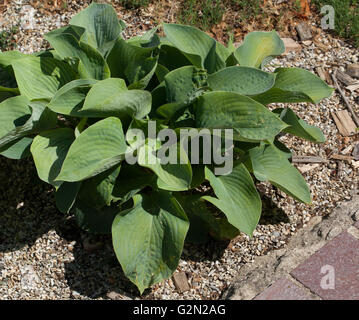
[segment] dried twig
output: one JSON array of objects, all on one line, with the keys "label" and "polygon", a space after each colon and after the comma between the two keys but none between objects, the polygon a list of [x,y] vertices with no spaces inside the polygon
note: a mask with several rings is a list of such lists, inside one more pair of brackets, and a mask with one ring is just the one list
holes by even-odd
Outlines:
[{"label": "dried twig", "polygon": [[334,82],[336,88],[338,92],[339,92],[343,99],[347,107],[347,108],[352,115],[354,121],[357,127],[359,127],[359,120],[351,106],[348,101],[344,93],[340,87],[337,80],[336,76],[337,72],[337,68],[334,73],[333,75],[332,73],[332,78]]},{"label": "dried twig", "polygon": [[327,160],[317,156],[293,156],[292,159],[292,163],[326,163],[329,161]]}]

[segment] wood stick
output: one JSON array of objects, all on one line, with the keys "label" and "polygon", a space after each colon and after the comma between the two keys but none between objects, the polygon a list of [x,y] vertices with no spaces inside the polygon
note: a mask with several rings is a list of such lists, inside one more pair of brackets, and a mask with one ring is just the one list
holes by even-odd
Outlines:
[{"label": "wood stick", "polygon": [[293,156],[292,159],[292,163],[326,163],[329,161],[327,160],[317,156]]},{"label": "wood stick", "polygon": [[338,92],[339,92],[343,99],[347,107],[347,108],[352,115],[354,121],[357,127],[359,127],[359,120],[354,111],[350,105],[344,93],[340,87],[337,80],[336,76],[337,72],[337,68],[334,73],[333,75],[332,73],[332,78],[334,82],[336,88]]}]

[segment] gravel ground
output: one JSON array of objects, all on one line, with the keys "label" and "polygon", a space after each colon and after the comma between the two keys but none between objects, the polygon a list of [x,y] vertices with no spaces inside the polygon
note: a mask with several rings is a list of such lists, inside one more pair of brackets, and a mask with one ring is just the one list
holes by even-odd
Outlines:
[{"label": "gravel ground", "polygon": [[[39,181],[34,166],[30,160],[12,161],[0,158],[0,299],[107,299],[124,290],[127,296],[138,297],[137,289],[124,277],[112,249],[111,238],[107,236],[91,236],[79,230],[71,216],[66,217],[57,211],[54,205],[54,196],[50,187]],[[243,234],[230,242],[199,245],[186,244],[178,269],[187,273],[191,287],[190,291],[178,293],[171,278],[147,290],[140,299],[218,299],[231,282],[243,265],[251,262],[258,256],[285,245],[291,235],[308,223],[312,216],[325,216],[342,201],[349,199],[358,192],[358,170],[353,163],[342,161],[330,161],[317,165],[298,165],[299,170],[306,171],[304,175],[312,191],[313,205],[305,205],[297,202],[265,183],[257,184],[265,204],[262,217],[252,239]],[[359,140],[359,135],[343,138],[338,131],[329,112],[345,109],[342,99],[335,93],[330,99],[326,99],[318,105],[304,103],[291,105],[297,114],[310,124],[320,126],[327,138],[327,142],[319,145],[285,135],[280,139],[297,155],[316,155],[328,160],[331,154],[351,153],[351,149]],[[47,48],[42,35],[51,30],[66,24],[71,16],[82,7],[81,1],[69,1],[68,14],[53,13],[48,15],[34,11],[36,22],[24,22],[25,13],[31,11],[27,1],[12,1],[11,7],[0,17],[0,29],[20,25],[16,40],[21,51],[31,52]],[[271,66],[301,67],[313,71],[315,67],[322,66],[331,72],[335,66],[344,69],[346,65],[358,61],[358,51],[349,45],[326,34],[321,34],[314,43],[304,45],[300,53],[291,53],[272,61]],[[121,16],[129,26],[126,36],[141,33],[156,21],[149,8],[133,14],[126,12]],[[354,109],[359,113],[359,105],[355,103],[358,93],[347,94]]]}]

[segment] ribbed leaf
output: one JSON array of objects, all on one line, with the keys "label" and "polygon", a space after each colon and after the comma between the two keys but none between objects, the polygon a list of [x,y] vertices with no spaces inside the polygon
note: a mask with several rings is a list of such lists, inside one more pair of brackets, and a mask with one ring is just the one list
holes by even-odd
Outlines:
[{"label": "ribbed leaf", "polygon": [[116,216],[121,210],[121,208],[115,205],[110,206],[106,206],[100,209],[98,209],[84,202],[77,200],[73,208],[74,213],[77,224],[84,230],[91,233],[100,234],[107,234],[111,233],[112,224]]},{"label": "ribbed leaf", "polygon": [[32,143],[33,139],[29,137],[25,137],[18,140],[17,140],[12,143],[8,144],[4,147],[0,149],[0,155],[10,159],[19,160],[27,157],[31,155],[30,151],[30,147]]},{"label": "ribbed leaf", "polygon": [[64,162],[60,173],[56,180],[72,182],[84,180],[97,175],[115,166],[123,160],[126,149],[126,145],[121,122],[118,118],[110,117],[96,123],[84,130],[71,146]]},{"label": "ribbed leaf", "polygon": [[136,89],[145,89],[150,81],[156,70],[158,57],[154,53],[154,48],[145,48],[136,46],[129,43],[122,39],[119,39],[115,44],[108,57],[107,62],[110,68],[112,77],[122,78],[126,80],[129,85],[129,88]]},{"label": "ribbed leaf", "polygon": [[303,120],[298,117],[290,108],[279,108],[272,111],[277,114],[278,114],[283,121],[290,126],[286,128],[282,131],[300,137],[313,142],[317,142],[321,143],[325,142],[325,137],[320,129],[317,127],[309,125]]},{"label": "ribbed leaf", "polygon": [[[156,151],[160,149],[161,145],[155,141],[152,144],[148,138],[146,142],[138,151],[138,161],[139,165],[146,167],[150,169],[155,172],[158,177],[157,185],[161,189],[173,191],[182,191],[187,190],[190,188],[192,177],[192,172],[191,165],[184,150],[181,151],[180,145],[178,144],[176,149],[177,155],[177,160],[176,164],[161,164],[161,159],[157,157]],[[154,154],[153,163],[151,163],[151,159],[149,155]]]},{"label": "ribbed leaf", "polygon": [[48,107],[53,111],[61,114],[74,116],[75,117],[79,117],[88,116],[80,110],[83,106],[86,96],[92,85],[93,85],[98,81],[93,79],[80,79],[69,82],[65,85],[59,90],[56,93],[49,103]]},{"label": "ribbed leaf", "polygon": [[8,144],[13,142],[29,134],[35,133],[44,130],[50,129],[55,127],[57,123],[57,115],[46,107],[46,103],[42,101],[37,101],[29,102],[28,99],[22,96],[15,96],[17,97],[10,98],[0,103],[0,112],[2,116],[0,119],[0,148],[4,147]]},{"label": "ribbed leaf", "polygon": [[104,57],[111,50],[114,43],[120,36],[122,28],[116,12],[112,6],[107,4],[93,3],[89,7],[81,11],[70,20],[71,25],[79,26],[85,29],[85,31],[80,40],[99,50]]},{"label": "ribbed leaf", "polygon": [[85,114],[95,116],[111,116],[111,115],[119,117],[124,116],[129,116],[141,119],[149,113],[151,109],[151,95],[148,91],[142,90],[127,90],[124,80],[116,78],[111,78],[99,82],[92,86],[86,98],[82,109],[80,110]]},{"label": "ribbed leaf", "polygon": [[171,194],[166,192],[162,192],[144,196],[136,195],[134,198],[134,207],[117,215],[113,223],[112,230],[113,244],[115,252],[125,274],[138,288],[141,293],[148,287],[165,279],[169,278],[177,267],[182,250],[189,224],[186,216],[179,204]]},{"label": "ribbed leaf", "polygon": [[209,201],[225,214],[230,224],[249,235],[251,236],[259,221],[261,213],[261,200],[249,173],[243,164],[239,164],[234,166],[233,170],[230,174],[216,177],[209,168],[205,170],[206,178],[210,183],[217,197],[204,196],[202,199]]},{"label": "ribbed leaf", "polygon": [[77,196],[81,186],[82,182],[63,182],[57,189],[55,195],[56,205],[59,211],[63,213],[69,213],[75,203]]},{"label": "ribbed leaf", "polygon": [[57,30],[51,32],[46,34],[45,37],[56,51],[57,54],[63,59],[71,57],[72,58],[78,58],[80,61],[78,68],[79,73],[81,78],[88,79],[96,79],[100,80],[105,79],[110,77],[110,70],[105,60],[99,51],[90,45],[86,43],[77,40],[73,34],[67,33],[58,34]]},{"label": "ribbed leaf", "polygon": [[70,66],[61,61],[47,57],[29,57],[21,59],[15,60],[12,64],[20,92],[30,100],[39,99],[47,99],[49,100],[53,97],[57,90],[67,83],[75,79],[75,75]]},{"label": "ribbed leaf", "polygon": [[263,145],[249,151],[253,172],[257,179],[261,181],[269,181],[275,186],[279,188],[289,195],[302,202],[307,203],[311,203],[310,191],[304,179],[297,169],[290,164],[285,154],[272,145],[267,146]]},{"label": "ribbed leaf", "polygon": [[208,76],[208,83],[209,87],[215,91],[230,91],[239,93],[245,95],[256,95],[267,91],[274,86],[275,79],[275,75],[271,73],[265,72],[255,68],[247,67],[236,66],[232,66],[221,70],[215,73]]},{"label": "ribbed leaf", "polygon": [[280,55],[285,52],[285,47],[283,42],[275,31],[267,32],[256,31],[248,34],[245,37],[242,45],[240,45],[234,53],[234,55],[241,67],[242,66],[253,67],[257,68],[262,67],[272,59],[270,58]]},{"label": "ribbed leaf", "polygon": [[210,236],[218,240],[231,240],[239,234],[239,230],[230,224],[225,216],[221,217],[215,217],[213,213],[209,211],[205,202],[200,199],[202,195],[198,194],[194,195],[195,194],[186,195],[181,193],[177,193],[174,195],[184,210],[190,222],[190,226],[187,234],[186,241],[194,243],[205,243],[210,240]]},{"label": "ribbed leaf", "polygon": [[167,37],[167,40],[180,50],[195,67],[207,69],[210,74],[217,70],[217,60],[221,58],[216,54],[216,41],[205,33],[194,27],[190,26],[174,24],[168,24],[164,23],[164,31]]},{"label": "ribbed leaf", "polygon": [[315,75],[307,70],[295,68],[279,68],[275,70],[276,78],[274,87],[268,91],[252,98],[263,104],[275,103],[276,102],[289,103],[306,102],[317,103],[324,98],[330,97],[333,91],[325,82]]},{"label": "ribbed leaf", "polygon": [[58,129],[42,132],[37,136],[35,138],[31,146],[31,150],[39,178],[44,181],[56,187],[61,185],[62,181],[54,181],[60,172],[63,163],[71,145],[75,139],[74,130],[67,128],[58,128]]},{"label": "ribbed leaf", "polygon": [[116,166],[92,178],[82,182],[81,189],[79,193],[79,199],[84,202],[98,209],[100,209],[105,206],[110,206],[112,199],[112,194],[116,180],[119,174],[120,170],[120,166]]},{"label": "ribbed leaf", "polygon": [[203,87],[207,85],[207,75],[205,71],[192,66],[184,66],[168,73],[165,77],[165,81],[167,96],[167,100],[170,102],[183,102],[186,104],[190,103],[198,96],[203,92]]},{"label": "ribbed leaf", "polygon": [[239,135],[238,139],[258,141],[267,139],[271,139],[287,126],[287,125],[265,107],[248,97],[232,92],[211,92],[205,94],[199,98],[195,108],[196,116],[196,124],[198,128],[207,128],[211,129],[218,128],[233,128]]}]

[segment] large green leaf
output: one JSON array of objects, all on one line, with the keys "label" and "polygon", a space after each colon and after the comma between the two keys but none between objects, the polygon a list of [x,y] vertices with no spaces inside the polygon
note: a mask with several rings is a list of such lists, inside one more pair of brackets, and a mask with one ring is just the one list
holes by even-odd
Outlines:
[{"label": "large green leaf", "polygon": [[282,120],[290,126],[286,128],[283,131],[305,139],[313,142],[317,142],[321,143],[325,142],[325,137],[320,129],[314,126],[308,125],[305,121],[301,119],[289,108],[278,108],[272,111],[279,115]]},{"label": "large green leaf", "polygon": [[80,110],[85,114],[96,116],[129,116],[141,119],[149,113],[151,109],[151,95],[148,91],[142,90],[127,90],[124,80],[116,78],[111,78],[99,82],[93,85],[86,98],[82,109]]},{"label": "large green leaf", "polygon": [[207,75],[205,71],[192,66],[184,66],[168,73],[165,77],[165,82],[168,102],[184,102],[185,104],[189,104],[198,96],[204,91],[203,87],[207,87]]},{"label": "large green leaf", "polygon": [[265,72],[255,68],[249,67],[235,66],[231,66],[233,67],[228,67],[208,76],[208,83],[209,87],[215,91],[230,91],[239,93],[245,95],[256,95],[267,91],[274,86],[275,79],[275,75],[272,73]]},{"label": "large green leaf", "polygon": [[55,195],[56,205],[60,212],[65,213],[69,213],[76,201],[77,196],[81,186],[82,182],[63,182],[57,189]]},{"label": "large green leaf", "polygon": [[21,94],[25,96],[30,100],[39,99],[46,99],[50,100],[54,95],[58,89],[75,78],[74,72],[69,65],[53,58],[45,57],[29,57],[15,60],[12,64]]},{"label": "large green leaf", "polygon": [[251,149],[249,152],[253,172],[257,179],[261,181],[268,181],[288,194],[296,199],[305,203],[311,203],[310,191],[304,179],[297,169],[289,162],[285,154],[272,145],[262,146]]},{"label": "large green leaf", "polygon": [[136,165],[123,164],[119,175],[116,181],[115,185],[113,189],[112,196],[115,200],[119,200],[122,202],[126,202],[143,189],[148,186],[156,186],[156,182],[157,180],[156,175],[149,171],[149,170]]},{"label": "large green leaf", "polygon": [[4,52],[0,52],[0,66],[4,68],[10,66],[16,60],[24,58],[30,56],[18,51],[6,51]]},{"label": "large green leaf", "polygon": [[205,172],[206,178],[210,183],[217,197],[204,196],[202,199],[209,201],[225,214],[229,223],[248,235],[252,235],[259,221],[261,213],[261,200],[252,180],[251,176],[243,164],[239,164],[234,166],[233,170],[230,174],[216,177],[212,171],[207,167]]},{"label": "large green leaf", "polygon": [[81,41],[79,42],[72,33],[65,33],[67,29],[63,33],[59,34],[57,30],[47,33],[45,37],[56,51],[56,52],[62,59],[69,58],[77,58],[81,61],[78,66],[78,71],[81,78],[87,79],[91,78],[100,80],[105,79],[110,77],[110,70],[105,60],[99,51],[90,45]]},{"label": "large green leaf", "polygon": [[54,181],[60,172],[63,163],[71,145],[75,139],[74,130],[67,128],[59,128],[53,130],[41,132],[38,136],[36,136],[31,146],[31,150],[39,178],[44,181],[58,188],[62,183],[62,181]]},{"label": "large green leaf", "polygon": [[122,161],[127,148],[123,132],[121,121],[115,117],[110,117],[94,124],[84,130],[71,146],[64,162],[60,173],[56,180],[72,182],[84,180],[97,175],[113,167]]},{"label": "large green leaf", "polygon": [[77,80],[74,80],[68,83],[58,90],[47,106],[53,111],[61,114],[75,116],[79,117],[88,116],[80,110],[82,107],[85,100],[86,96],[92,85],[93,85],[98,81],[93,79],[81,79]]},{"label": "large green leaf", "polygon": [[116,179],[119,174],[121,166],[116,166],[90,179],[83,181],[79,195],[79,199],[84,202],[100,210],[102,207],[110,205],[112,200],[112,194],[116,180]]},{"label": "large green leaf", "polygon": [[167,40],[180,50],[193,65],[199,68],[205,68],[210,73],[217,71],[217,60],[221,58],[216,54],[216,41],[205,33],[194,27],[190,26],[174,24],[168,24],[164,23],[164,31],[167,37]]},{"label": "large green leaf", "polygon": [[187,234],[186,241],[194,243],[204,243],[210,240],[210,235],[217,240],[231,240],[239,234],[239,230],[228,223],[227,217],[215,217],[213,213],[209,211],[205,201],[201,201],[202,194],[192,194],[188,195],[180,193],[176,193],[174,196],[181,205],[189,219],[190,223],[190,226]]},{"label": "large green leaf", "polygon": [[284,122],[262,105],[248,97],[232,92],[218,92],[205,93],[199,98],[195,108],[196,116],[196,124],[198,128],[206,128],[213,129],[218,128],[225,129],[223,128],[234,129],[239,135],[238,139],[244,139],[257,141],[271,139],[287,126]]},{"label": "large green leaf", "polygon": [[19,160],[27,157],[31,155],[30,151],[30,147],[32,143],[33,139],[29,137],[24,137],[9,144],[8,144],[4,147],[0,148],[0,155],[1,155],[10,159]]},{"label": "large green leaf", "polygon": [[[138,163],[142,166],[151,169],[158,177],[157,186],[161,189],[173,191],[181,191],[188,190],[190,187],[192,179],[192,168],[186,153],[179,144],[171,146],[176,149],[177,159],[176,157],[176,163],[161,164],[161,159],[157,157],[157,151],[161,148],[161,144],[158,141],[147,139],[145,144],[138,149]],[[151,161],[151,153],[153,156],[153,161]]]},{"label": "large green leaf", "polygon": [[2,116],[0,119],[0,149],[11,143],[27,135],[44,130],[50,129],[55,127],[57,123],[57,115],[47,108],[45,101],[37,101],[29,102],[27,98],[23,96],[15,96],[17,97],[10,98],[0,103],[0,112]]},{"label": "large green leaf", "polygon": [[89,7],[81,11],[70,20],[71,25],[79,26],[85,29],[85,32],[80,39],[93,47],[98,49],[104,57],[111,50],[114,43],[120,36],[122,31],[122,28],[116,12],[112,6],[107,4],[101,4],[93,2]]},{"label": "large green leaf", "polygon": [[283,42],[275,31],[269,32],[256,31],[250,33],[245,36],[243,44],[238,47],[234,54],[235,57],[240,65],[241,66],[253,67],[257,68],[264,65],[270,61],[272,57],[280,55],[285,52],[285,47]]},{"label": "large green leaf", "polygon": [[122,39],[119,39],[115,44],[107,59],[107,62],[110,68],[112,77],[122,78],[126,80],[130,88],[137,89],[145,89],[150,81],[156,70],[158,57],[155,53],[153,48],[145,48],[136,46],[129,43]]},{"label": "large green leaf", "polygon": [[138,288],[141,293],[148,287],[165,279],[169,278],[177,267],[189,225],[187,218],[181,207],[176,200],[170,193],[163,192],[146,195],[136,195],[134,198],[134,207],[117,215],[113,223],[112,230],[113,244],[115,252],[125,274]]},{"label": "large green leaf", "polygon": [[115,205],[110,206],[106,206],[100,209],[98,209],[90,205],[83,201],[77,200],[74,205],[73,209],[76,221],[79,226],[84,230],[91,233],[100,234],[107,234],[111,233],[112,224],[116,216],[121,210],[121,208]]},{"label": "large green leaf", "polygon": [[306,70],[297,68],[279,68],[275,70],[276,78],[275,84],[273,88],[266,92],[252,98],[263,104],[275,103],[276,102],[288,103],[305,102],[317,103],[324,98],[330,97],[333,91],[333,89],[327,85],[324,81],[312,73]]}]

